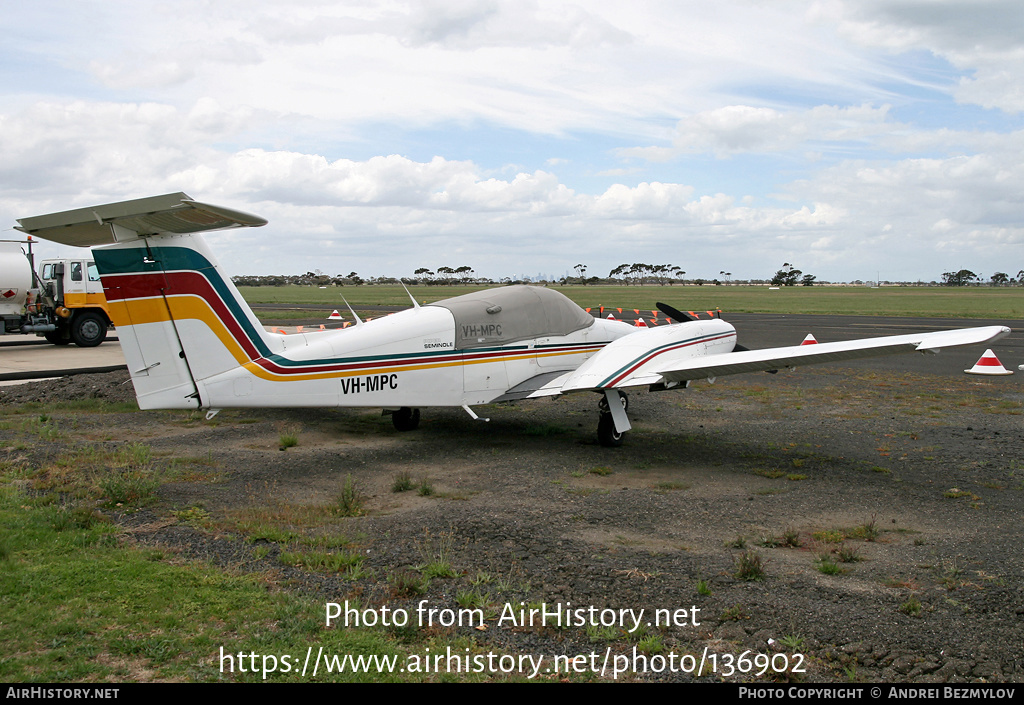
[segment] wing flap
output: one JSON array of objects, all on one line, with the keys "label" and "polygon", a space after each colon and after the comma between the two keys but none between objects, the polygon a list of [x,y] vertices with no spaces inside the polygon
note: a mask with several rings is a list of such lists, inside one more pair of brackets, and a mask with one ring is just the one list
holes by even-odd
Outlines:
[{"label": "wing flap", "polygon": [[492,403],[550,396],[559,394],[564,380],[572,373],[560,370],[539,374],[509,389],[502,395],[492,400]]}]

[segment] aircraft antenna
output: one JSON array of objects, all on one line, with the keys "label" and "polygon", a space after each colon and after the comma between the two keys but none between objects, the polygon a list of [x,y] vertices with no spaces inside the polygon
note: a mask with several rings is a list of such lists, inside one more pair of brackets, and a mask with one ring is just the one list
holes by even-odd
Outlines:
[{"label": "aircraft antenna", "polygon": [[405,291],[410,298],[412,302],[414,308],[418,309],[420,306],[406,286],[401,279],[399,281]]},{"label": "aircraft antenna", "polygon": [[355,326],[361,325],[363,322],[357,314],[344,296],[342,296],[343,301],[346,305],[352,314],[356,322]]}]

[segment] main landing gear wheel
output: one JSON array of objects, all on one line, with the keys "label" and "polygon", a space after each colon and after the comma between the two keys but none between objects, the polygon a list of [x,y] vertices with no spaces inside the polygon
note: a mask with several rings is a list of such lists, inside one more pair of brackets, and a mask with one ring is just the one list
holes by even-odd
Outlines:
[{"label": "main landing gear wheel", "polygon": [[420,418],[420,410],[407,407],[403,407],[392,412],[392,421],[395,429],[401,432],[415,430],[418,426]]},{"label": "main landing gear wheel", "polygon": [[[597,432],[600,445],[604,447],[618,447],[622,445],[624,433],[616,430],[613,418],[610,412],[606,396],[602,396],[598,404],[599,410],[599,419]],[[620,392],[620,399],[624,411],[628,411],[628,397],[624,394]]]},{"label": "main landing gear wheel", "polygon": [[597,432],[600,445],[604,447],[618,447],[622,445],[624,434],[617,431],[610,413],[600,413]]}]

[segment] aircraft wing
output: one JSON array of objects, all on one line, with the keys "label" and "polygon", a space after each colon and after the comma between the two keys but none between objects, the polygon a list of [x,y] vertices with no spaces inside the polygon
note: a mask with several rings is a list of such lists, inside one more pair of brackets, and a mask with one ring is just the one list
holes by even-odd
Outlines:
[{"label": "aircraft wing", "polygon": [[878,356],[913,352],[938,353],[942,348],[988,342],[1007,336],[1011,329],[1001,326],[864,339],[842,342],[824,343],[730,353],[691,360],[687,364],[677,365],[671,369],[659,370],[659,374],[668,382],[676,382],[743,373],[843,361]]},{"label": "aircraft wing", "polygon": [[705,354],[684,345],[687,340],[686,323],[652,330],[678,329],[679,342],[673,345],[651,338],[649,347],[642,344],[647,331],[632,334],[604,348],[566,379],[556,392],[547,387],[541,388],[535,395],[574,391],[616,389],[661,384],[672,386],[691,380],[841,361],[877,356],[914,352],[938,353],[941,348],[990,342],[1005,337],[1011,330],[1003,326],[995,326],[863,339],[848,341],[714,354]]}]

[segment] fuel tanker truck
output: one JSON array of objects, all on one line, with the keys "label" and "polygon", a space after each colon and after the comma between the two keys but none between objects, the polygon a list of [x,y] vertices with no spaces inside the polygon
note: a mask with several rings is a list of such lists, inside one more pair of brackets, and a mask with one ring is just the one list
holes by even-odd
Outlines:
[{"label": "fuel tanker truck", "polygon": [[37,273],[32,252],[33,240],[0,240],[0,316],[3,334],[36,334],[57,345],[73,343],[81,347],[95,347],[105,339],[111,320],[97,268],[89,257],[43,260]]}]

